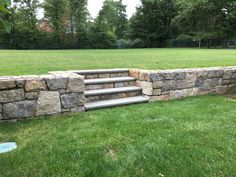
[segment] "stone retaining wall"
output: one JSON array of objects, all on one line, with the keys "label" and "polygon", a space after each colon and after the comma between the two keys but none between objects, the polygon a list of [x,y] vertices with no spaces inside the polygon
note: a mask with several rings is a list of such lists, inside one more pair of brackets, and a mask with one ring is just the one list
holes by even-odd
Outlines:
[{"label": "stone retaining wall", "polygon": [[0,121],[5,120],[10,120],[26,118],[49,115],[59,114],[69,112],[80,112],[85,110],[84,107],[85,98],[84,91],[85,90],[84,83],[84,78],[76,74],[70,73],[58,73],[46,75],[36,76],[30,76],[8,77],[0,77]]},{"label": "stone retaining wall", "polygon": [[236,92],[236,67],[219,67],[215,68],[203,68],[195,69],[161,70],[157,71],[134,69],[130,70],[130,76],[137,78],[137,85],[143,88],[143,94],[150,96],[152,101],[165,100],[176,99],[191,96],[203,95],[215,93],[218,94],[223,94],[227,93]]},{"label": "stone retaining wall", "polygon": [[[48,75],[32,76],[4,77],[0,77],[0,121],[11,120],[35,117],[48,115],[61,114],[69,112],[80,112],[85,111],[84,103],[86,102],[85,95],[85,90],[84,77],[74,73],[74,71],[68,71],[66,72],[52,72]],[[236,67],[220,67],[216,68],[213,68],[166,70],[153,71],[149,70],[131,69],[129,75],[137,79],[136,84],[143,88],[143,94],[149,96],[153,102],[154,101],[176,99],[191,96],[204,95],[213,93],[222,94],[236,92]]]}]

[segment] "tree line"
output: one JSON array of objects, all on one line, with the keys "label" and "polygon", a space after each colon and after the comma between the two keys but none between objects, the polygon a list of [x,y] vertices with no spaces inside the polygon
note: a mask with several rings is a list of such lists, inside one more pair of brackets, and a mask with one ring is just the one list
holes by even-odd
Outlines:
[{"label": "tree line", "polygon": [[[236,46],[236,0],[141,0],[141,6],[137,7],[136,12],[130,19],[127,18],[126,7],[121,0],[105,0],[103,6],[95,20],[91,17],[87,9],[87,0],[44,0],[44,3],[37,0],[14,0],[10,6],[10,0],[2,0],[0,7],[0,48],[21,49],[54,49],[105,48],[144,48],[167,47],[222,47],[227,48],[231,45]],[[44,9],[44,19],[38,19],[37,15],[39,9]]]}]

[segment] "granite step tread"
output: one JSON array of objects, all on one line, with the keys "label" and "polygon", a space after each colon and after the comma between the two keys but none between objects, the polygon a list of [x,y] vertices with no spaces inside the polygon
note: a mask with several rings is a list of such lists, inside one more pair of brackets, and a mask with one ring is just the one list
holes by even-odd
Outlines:
[{"label": "granite step tread", "polygon": [[92,70],[76,70],[72,72],[76,72],[74,73],[82,75],[89,74],[103,74],[118,73],[124,73],[129,72],[129,69],[125,69],[127,68],[123,69],[108,69]]},{"label": "granite step tread", "polygon": [[115,78],[107,78],[91,79],[85,79],[84,83],[86,84],[84,85],[99,84],[111,83],[124,82],[135,81],[136,79],[132,77],[117,77]]},{"label": "granite step tread", "polygon": [[117,99],[102,101],[95,102],[85,103],[85,109],[88,110],[103,108],[105,108],[117,106],[133,104],[140,103],[144,103],[149,101],[149,97],[141,96],[135,96],[137,97],[132,97]]},{"label": "granite step tread", "polygon": [[142,89],[143,88],[134,86],[132,87],[127,87],[113,88],[103,89],[91,90],[85,91],[85,96],[90,96],[105,95],[111,94],[122,93],[131,92],[142,91]]}]

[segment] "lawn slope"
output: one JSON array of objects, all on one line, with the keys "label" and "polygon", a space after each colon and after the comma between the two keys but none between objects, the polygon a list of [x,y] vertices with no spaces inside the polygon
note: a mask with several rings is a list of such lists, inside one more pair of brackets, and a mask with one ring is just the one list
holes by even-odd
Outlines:
[{"label": "lawn slope", "polygon": [[28,51],[24,50],[20,51],[10,50],[0,50],[0,75],[4,75],[41,74],[47,73],[48,71],[67,70],[87,69],[118,68],[164,69],[188,68],[201,67],[226,66],[236,66],[236,50],[206,49],[128,49],[124,50],[48,50]]},{"label": "lawn slope", "polygon": [[159,173],[167,177],[191,177],[195,176],[210,177],[236,176],[236,108],[235,110],[236,102],[227,98],[215,96],[205,96],[172,101],[128,106],[94,111],[57,117],[11,123],[0,124],[0,141],[16,141],[19,147],[13,152],[0,155],[0,177],[26,177],[30,176],[39,177],[93,177],[97,176],[106,177],[139,177],[159,176]]}]

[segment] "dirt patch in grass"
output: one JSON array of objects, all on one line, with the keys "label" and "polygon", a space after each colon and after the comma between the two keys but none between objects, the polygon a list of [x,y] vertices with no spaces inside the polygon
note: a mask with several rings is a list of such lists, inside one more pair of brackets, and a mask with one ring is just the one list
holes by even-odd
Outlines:
[{"label": "dirt patch in grass", "polygon": [[108,148],[107,153],[107,154],[112,160],[116,160],[117,158],[117,154],[116,150],[112,148]]}]

